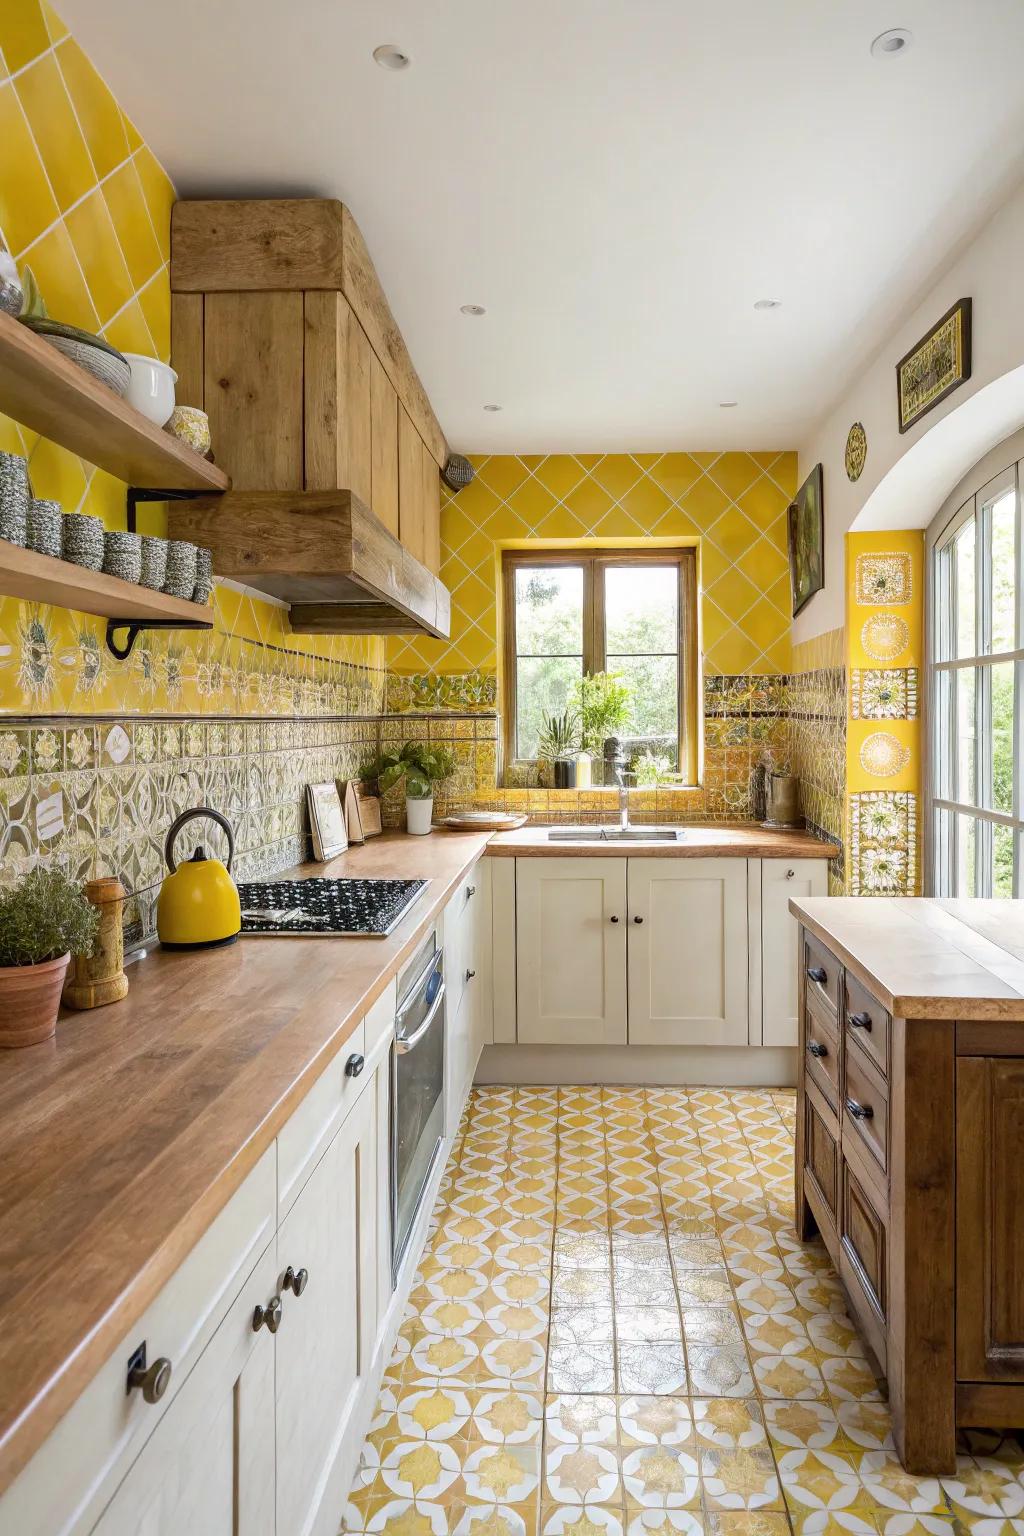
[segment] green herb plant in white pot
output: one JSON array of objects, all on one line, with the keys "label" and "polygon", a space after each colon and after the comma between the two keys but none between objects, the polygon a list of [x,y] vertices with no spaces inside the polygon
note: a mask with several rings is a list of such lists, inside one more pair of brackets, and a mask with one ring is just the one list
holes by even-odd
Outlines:
[{"label": "green herb plant in white pot", "polygon": [[409,834],[426,835],[432,828],[434,785],[450,779],[455,773],[455,758],[446,748],[430,747],[421,743],[407,742],[398,753],[382,753],[363,775],[377,780],[378,791],[382,796],[404,782],[406,799],[406,825]]},{"label": "green herb plant in white pot", "polygon": [[0,891],[0,1048],[30,1046],[51,1038],[55,1031],[61,993],[71,955],[91,955],[99,921],[99,911],[87,901],[80,888],[58,869],[35,868],[17,884]]}]

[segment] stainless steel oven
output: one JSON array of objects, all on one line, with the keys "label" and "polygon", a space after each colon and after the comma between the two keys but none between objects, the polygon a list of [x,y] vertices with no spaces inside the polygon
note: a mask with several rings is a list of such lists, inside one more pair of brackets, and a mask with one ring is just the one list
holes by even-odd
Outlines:
[{"label": "stainless steel oven", "polygon": [[442,1145],[444,1122],[445,1046],[445,990],[442,953],[433,931],[400,977],[391,1073],[391,1146],[392,1268],[396,1279],[431,1172]]}]

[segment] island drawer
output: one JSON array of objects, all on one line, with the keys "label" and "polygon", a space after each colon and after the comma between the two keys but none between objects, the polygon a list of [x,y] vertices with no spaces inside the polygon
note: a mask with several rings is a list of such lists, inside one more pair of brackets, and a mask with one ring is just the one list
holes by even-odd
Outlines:
[{"label": "island drawer", "polygon": [[846,979],[845,1021],[848,1041],[854,1041],[884,1077],[888,1080],[891,1030],[891,1018],[888,1012],[859,981],[847,972]]},{"label": "island drawer", "polygon": [[805,931],[803,962],[806,981],[807,995],[822,1003],[837,1017],[839,1013],[842,972],[841,964],[826,946]]},{"label": "island drawer", "polygon": [[804,1018],[804,1054],[806,1069],[810,1080],[815,1084],[834,1110],[838,1109],[841,1081],[840,1036],[837,1024],[820,1005],[812,1003],[809,993]]},{"label": "island drawer", "polygon": [[848,1050],[845,1055],[843,1114],[843,1128],[867,1150],[874,1165],[885,1175],[888,1168],[888,1103],[884,1083],[875,1070],[869,1066],[858,1051]]},{"label": "island drawer", "polygon": [[807,1084],[803,1100],[803,1152],[804,1174],[807,1187],[818,1198],[813,1203],[814,1213],[825,1244],[835,1261],[838,1247],[840,1155],[838,1122],[812,1084]]},{"label": "island drawer", "polygon": [[888,1297],[888,1238],[887,1223],[879,1208],[877,1197],[873,1198],[848,1161],[844,1160],[841,1165],[840,1218],[840,1274],[848,1293],[854,1313],[883,1370],[887,1364],[886,1334]]}]

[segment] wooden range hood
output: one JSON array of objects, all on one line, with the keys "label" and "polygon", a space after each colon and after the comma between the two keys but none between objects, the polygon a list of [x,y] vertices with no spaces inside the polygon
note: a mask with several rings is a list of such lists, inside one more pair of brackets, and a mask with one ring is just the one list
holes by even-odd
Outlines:
[{"label": "wooden range hood", "polygon": [[211,546],[217,573],[289,602],[291,629],[303,633],[398,634],[424,633],[446,639],[450,629],[449,590],[404,547],[351,491],[260,492],[232,490],[217,498],[202,498],[174,506],[171,515],[173,536]]},{"label": "wooden range hood", "polygon": [[416,634],[449,637],[450,595],[438,578],[440,476],[448,446],[409,356],[355,221],[342,203],[326,199],[179,201],[172,211],[172,359],[179,376],[178,398],[206,409],[218,462],[232,477],[230,492],[169,506],[170,535],[209,546],[215,572],[289,603],[293,630],[307,633]]}]

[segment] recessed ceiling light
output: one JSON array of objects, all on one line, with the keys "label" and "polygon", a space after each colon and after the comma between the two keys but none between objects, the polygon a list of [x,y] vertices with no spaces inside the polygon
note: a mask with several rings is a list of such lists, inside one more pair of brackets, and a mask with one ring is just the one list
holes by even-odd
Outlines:
[{"label": "recessed ceiling light", "polygon": [[459,307],[461,313],[468,316],[479,317],[486,314],[486,310],[484,306],[477,304],[465,304]]},{"label": "recessed ceiling light", "polygon": [[499,404],[490,403],[483,406],[483,410],[492,413],[501,411],[503,407]]},{"label": "recessed ceiling light", "polygon": [[724,409],[728,409],[737,408],[738,402],[734,400],[726,401],[719,402],[719,408]]},{"label": "recessed ceiling light", "polygon": [[766,311],[781,307],[782,301],[777,299],[767,298],[756,300],[753,306],[756,311]]},{"label": "recessed ceiling light", "polygon": [[878,59],[891,59],[905,54],[911,46],[913,39],[913,34],[907,29],[898,28],[889,30],[878,35],[871,43],[870,50],[872,56]]},{"label": "recessed ceiling light", "polygon": [[373,59],[381,67],[390,71],[398,71],[406,68],[410,63],[410,57],[393,44],[382,44],[373,50]]}]

